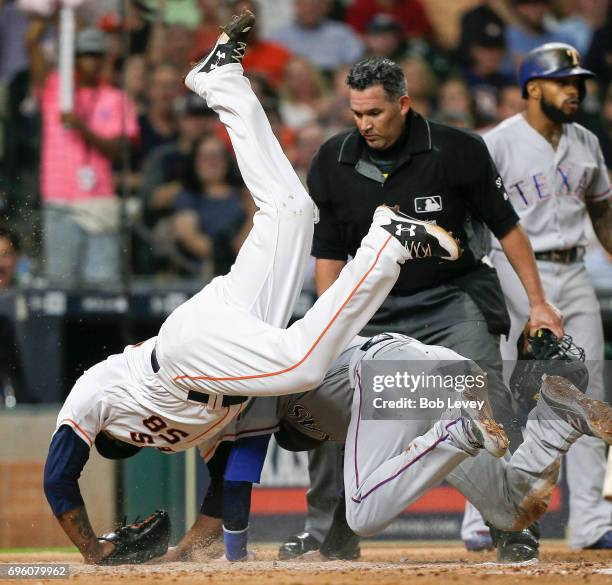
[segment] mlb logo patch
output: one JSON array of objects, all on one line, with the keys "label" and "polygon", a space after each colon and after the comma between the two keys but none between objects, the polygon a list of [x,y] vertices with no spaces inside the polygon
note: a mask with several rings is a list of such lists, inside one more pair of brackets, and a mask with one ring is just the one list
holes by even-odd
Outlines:
[{"label": "mlb logo patch", "polygon": [[440,211],[443,209],[442,204],[442,200],[441,196],[429,196],[427,197],[423,197],[415,198],[414,202],[415,208],[416,213],[423,213]]}]

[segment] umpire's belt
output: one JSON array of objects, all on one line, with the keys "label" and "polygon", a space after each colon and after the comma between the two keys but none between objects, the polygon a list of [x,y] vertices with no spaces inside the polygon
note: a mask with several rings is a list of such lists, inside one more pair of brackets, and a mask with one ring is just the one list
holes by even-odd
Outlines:
[{"label": "umpire's belt", "polygon": [[585,257],[585,248],[581,245],[576,247],[564,250],[553,250],[545,252],[536,252],[535,255],[536,260],[538,260],[568,264],[580,261]]},{"label": "umpire's belt", "polygon": [[[247,401],[250,397],[246,396],[237,396],[223,395],[222,404],[223,407],[227,407],[233,405],[240,404]],[[211,395],[201,392],[192,390],[188,392],[187,399],[205,404],[208,404]],[[156,356],[155,347],[151,353],[151,365],[154,373],[156,373],[160,370],[160,366]]]}]

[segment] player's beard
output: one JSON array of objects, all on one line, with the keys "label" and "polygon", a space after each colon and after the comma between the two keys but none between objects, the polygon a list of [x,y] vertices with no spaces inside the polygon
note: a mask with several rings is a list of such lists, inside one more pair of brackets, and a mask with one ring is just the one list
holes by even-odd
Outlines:
[{"label": "player's beard", "polygon": [[549,103],[543,95],[540,101],[540,106],[543,114],[553,122],[557,124],[569,123],[573,122],[576,118],[578,111],[577,109],[575,113],[567,114],[561,109],[550,102]]}]

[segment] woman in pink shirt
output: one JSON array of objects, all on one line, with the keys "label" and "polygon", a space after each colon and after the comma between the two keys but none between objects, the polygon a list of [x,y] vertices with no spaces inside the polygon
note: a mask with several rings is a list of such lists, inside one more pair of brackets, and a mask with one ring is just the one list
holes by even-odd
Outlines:
[{"label": "woman in pink shirt", "polygon": [[134,107],[123,92],[103,81],[101,74],[107,43],[106,34],[96,29],[84,29],[77,33],[74,102],[74,111],[61,114],[59,102],[59,75],[46,62],[40,42],[47,23],[41,19],[34,19],[29,28],[26,43],[30,55],[32,76],[42,115],[42,141],[40,183],[42,203],[45,252],[44,264],[45,274],[52,283],[64,285],[112,283],[120,275],[119,246],[120,203],[115,193],[111,164],[120,157],[125,139],[135,140],[139,134]]}]

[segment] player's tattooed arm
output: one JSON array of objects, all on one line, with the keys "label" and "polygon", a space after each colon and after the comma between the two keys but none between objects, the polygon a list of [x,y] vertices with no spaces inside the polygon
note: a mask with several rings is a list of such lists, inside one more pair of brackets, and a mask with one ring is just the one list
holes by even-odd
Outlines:
[{"label": "player's tattooed arm", "polygon": [[82,554],[86,563],[95,564],[112,552],[114,548],[114,544],[103,541],[99,541],[90,523],[85,507],[79,507],[57,516],[58,521],[68,536]]},{"label": "player's tattooed arm", "polygon": [[607,200],[592,202],[587,202],[587,209],[593,225],[594,230],[598,238],[602,245],[608,253],[612,254],[612,198],[605,199]]}]

